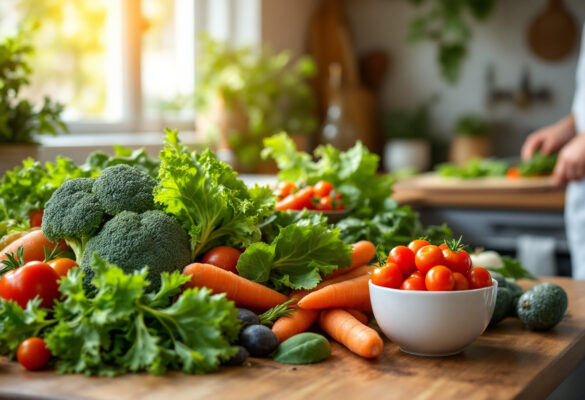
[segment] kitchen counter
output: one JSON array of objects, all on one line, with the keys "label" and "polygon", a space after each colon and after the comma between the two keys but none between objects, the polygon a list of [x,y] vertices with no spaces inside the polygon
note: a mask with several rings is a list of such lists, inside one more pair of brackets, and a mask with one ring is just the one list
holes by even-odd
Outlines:
[{"label": "kitchen counter", "polygon": [[[337,344],[332,344],[332,356],[326,361],[315,365],[297,366],[281,364],[269,360],[251,359],[251,366],[225,368],[214,374],[195,376],[173,373],[163,377],[140,374],[131,374],[114,378],[93,378],[76,375],[57,376],[53,371],[26,372],[17,363],[0,358],[0,398],[42,398],[121,399],[198,398],[244,399],[277,398],[281,400],[313,398],[338,400],[344,398],[451,399],[455,398],[476,399],[544,399],[585,359],[585,282],[564,278],[544,278],[563,286],[569,295],[569,309],[564,319],[552,331],[534,332],[524,329],[518,319],[509,318],[487,331],[459,355],[435,358],[418,357],[402,353],[395,344],[386,341],[384,352],[377,360],[369,361],[356,356]],[[529,286],[532,282],[522,282]]]}]

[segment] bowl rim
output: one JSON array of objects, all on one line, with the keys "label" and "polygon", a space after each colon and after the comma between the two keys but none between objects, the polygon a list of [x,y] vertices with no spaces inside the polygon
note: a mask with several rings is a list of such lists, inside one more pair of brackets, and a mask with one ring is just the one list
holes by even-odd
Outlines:
[{"label": "bowl rim", "polygon": [[498,285],[498,281],[492,278],[492,285],[477,289],[458,290],[442,291],[413,290],[405,290],[385,287],[378,285],[374,284],[370,278],[368,284],[380,290],[399,293],[403,293],[408,296],[418,294],[426,296],[432,296],[441,295],[443,296],[448,294],[453,295],[460,295],[472,293],[477,293],[485,291],[493,290],[494,286],[497,290]]}]

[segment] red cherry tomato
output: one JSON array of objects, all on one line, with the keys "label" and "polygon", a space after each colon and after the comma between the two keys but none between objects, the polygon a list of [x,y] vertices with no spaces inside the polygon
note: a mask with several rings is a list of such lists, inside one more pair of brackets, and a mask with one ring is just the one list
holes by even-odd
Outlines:
[{"label": "red cherry tomato", "polygon": [[492,279],[489,271],[484,268],[480,267],[476,267],[469,270],[467,276],[469,283],[471,289],[475,289],[492,286]]},{"label": "red cherry tomato", "polygon": [[455,281],[455,284],[453,290],[468,290],[469,288],[469,282],[465,275],[462,274],[458,272],[453,272],[453,277]]},{"label": "red cherry tomato", "polygon": [[326,196],[324,197],[319,198],[319,201],[316,207],[317,210],[328,211],[332,210],[332,201],[330,197]]},{"label": "red cherry tomato", "polygon": [[286,181],[279,184],[275,194],[281,197],[285,197],[289,195],[297,190],[297,187],[295,183],[290,181]]},{"label": "red cherry tomato", "polygon": [[408,246],[412,251],[415,255],[417,253],[419,249],[423,247],[432,244],[426,240],[421,239],[417,239],[412,241],[411,241]]},{"label": "red cherry tomato", "polygon": [[403,280],[403,276],[401,271],[399,267],[394,263],[390,263],[385,266],[374,269],[371,276],[372,283],[376,284],[376,285],[395,289],[399,288]]},{"label": "red cherry tomato", "polygon": [[42,223],[43,213],[44,215],[44,210],[42,209],[38,209],[30,212],[29,219],[30,227],[41,227]]},{"label": "red cherry tomato", "polygon": [[417,270],[410,274],[408,278],[422,278],[424,281],[425,275],[420,271]]},{"label": "red cherry tomato", "polygon": [[422,291],[426,290],[425,279],[421,277],[410,277],[403,281],[403,282],[400,287],[400,289],[405,290],[415,290]]},{"label": "red cherry tomato", "polygon": [[57,258],[47,262],[57,273],[60,276],[66,276],[69,270],[79,265],[73,260],[69,258]]},{"label": "red cherry tomato", "polygon": [[521,177],[522,176],[519,169],[516,167],[512,167],[508,169],[506,173],[507,178],[512,179],[516,179]]},{"label": "red cherry tomato", "polygon": [[22,366],[29,370],[36,370],[45,366],[48,362],[51,356],[50,352],[47,348],[44,340],[38,337],[31,337],[21,342],[17,350],[17,360]]},{"label": "red cherry tomato", "polygon": [[343,202],[342,194],[338,192],[334,194],[332,205],[333,209],[338,210],[344,210],[345,208]]},{"label": "red cherry tomato", "polygon": [[314,186],[314,192],[315,196],[322,197],[329,196],[334,187],[333,187],[332,183],[331,183],[327,181],[318,181]]},{"label": "red cherry tomato", "polygon": [[430,269],[426,275],[425,280],[425,285],[428,291],[448,291],[453,290],[455,284],[455,280],[453,274],[451,270],[445,266],[441,265],[436,265]]},{"label": "red cherry tomato", "polygon": [[388,263],[394,263],[398,265],[402,272],[403,276],[407,276],[411,273],[416,270],[415,259],[415,255],[412,250],[405,246],[395,246],[390,252],[388,259]]},{"label": "red cherry tomato", "polygon": [[465,275],[471,267],[472,263],[471,258],[466,251],[461,249],[457,251],[450,250],[447,246],[447,248],[442,249],[442,253],[445,260],[445,265],[450,268],[454,272],[458,272]]},{"label": "red cherry tomato", "polygon": [[210,250],[203,256],[202,261],[203,263],[210,264],[231,272],[238,274],[236,267],[239,258],[242,252],[232,247],[224,246],[220,246],[214,248]]},{"label": "red cherry tomato", "polygon": [[27,263],[23,266],[5,273],[0,280],[0,297],[17,302],[23,308],[25,308],[29,300],[34,299],[37,295],[42,299],[41,306],[45,308],[52,307],[54,299],[58,298],[59,294],[58,285],[58,281],[60,277],[57,272],[46,263],[38,261],[32,261]]},{"label": "red cherry tomato", "polygon": [[438,246],[432,245],[428,245],[421,248],[416,252],[415,257],[415,265],[421,272],[425,274],[433,267],[439,265],[443,265],[444,261],[442,251]]}]

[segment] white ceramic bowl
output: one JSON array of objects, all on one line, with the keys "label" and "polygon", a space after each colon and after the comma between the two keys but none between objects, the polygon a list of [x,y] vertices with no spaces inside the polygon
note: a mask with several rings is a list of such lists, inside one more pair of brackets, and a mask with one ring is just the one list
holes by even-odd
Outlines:
[{"label": "white ceramic bowl", "polygon": [[433,356],[444,356],[456,354],[460,352],[482,334],[489,322],[493,313],[496,301],[497,281],[492,280],[493,284],[489,287],[471,290],[442,292],[416,291],[409,291],[382,287],[369,282],[370,297],[374,316],[383,333],[393,342],[400,346],[402,351],[416,355]]}]

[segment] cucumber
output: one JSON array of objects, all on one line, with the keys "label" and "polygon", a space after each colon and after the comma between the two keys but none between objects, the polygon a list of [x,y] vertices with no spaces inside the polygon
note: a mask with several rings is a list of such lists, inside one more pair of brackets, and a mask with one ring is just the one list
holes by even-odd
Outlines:
[{"label": "cucumber", "polygon": [[510,289],[503,287],[498,286],[497,291],[496,303],[492,317],[489,323],[489,326],[493,326],[495,325],[509,315],[513,304],[513,295]]}]

